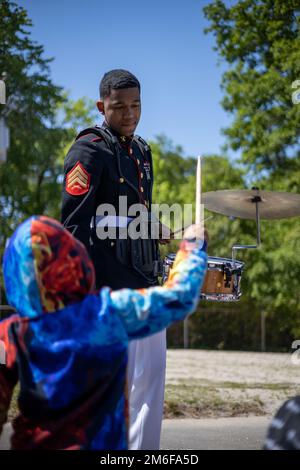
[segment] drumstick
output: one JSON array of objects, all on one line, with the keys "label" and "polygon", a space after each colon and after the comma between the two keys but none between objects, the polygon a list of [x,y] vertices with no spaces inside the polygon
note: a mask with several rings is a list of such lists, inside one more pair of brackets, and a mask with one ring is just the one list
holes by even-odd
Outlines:
[{"label": "drumstick", "polygon": [[[171,233],[171,235],[175,235],[175,234],[185,230],[191,226],[193,224],[189,225],[185,227],[183,227]],[[213,218],[213,215],[212,215],[208,217],[203,220],[199,221],[202,223],[207,222],[205,221],[209,220]]]},{"label": "drumstick", "polygon": [[195,222],[197,225],[200,224],[201,220],[201,156],[198,156],[197,166],[196,175],[196,191],[195,212]]}]

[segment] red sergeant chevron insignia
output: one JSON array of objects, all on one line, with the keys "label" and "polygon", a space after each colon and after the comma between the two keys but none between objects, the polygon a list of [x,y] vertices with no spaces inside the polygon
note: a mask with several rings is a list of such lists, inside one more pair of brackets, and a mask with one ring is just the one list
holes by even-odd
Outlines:
[{"label": "red sergeant chevron insignia", "polygon": [[87,172],[80,162],[77,162],[73,168],[67,173],[66,180],[66,191],[70,194],[75,196],[84,194],[89,191],[91,175]]}]

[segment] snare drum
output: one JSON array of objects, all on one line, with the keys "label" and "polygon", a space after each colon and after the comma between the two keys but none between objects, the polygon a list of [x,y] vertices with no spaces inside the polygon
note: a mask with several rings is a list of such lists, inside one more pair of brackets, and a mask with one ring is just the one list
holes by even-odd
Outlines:
[{"label": "snare drum", "polygon": [[[237,301],[241,296],[241,283],[242,271],[245,264],[240,261],[231,259],[214,257],[208,257],[207,270],[200,296],[201,299],[212,301],[225,301],[223,302]],[[169,272],[172,267],[176,254],[172,253],[165,257],[163,265],[163,283],[168,279]]]}]

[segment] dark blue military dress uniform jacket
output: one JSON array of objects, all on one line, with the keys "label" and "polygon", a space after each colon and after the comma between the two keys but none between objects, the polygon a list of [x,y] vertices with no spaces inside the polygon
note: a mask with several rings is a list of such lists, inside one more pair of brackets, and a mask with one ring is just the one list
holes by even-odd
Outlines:
[{"label": "dark blue military dress uniform jacket", "polygon": [[[146,287],[157,284],[157,276],[153,271],[145,275],[132,267],[130,260],[132,256],[130,252],[126,262],[120,261],[117,255],[117,246],[116,240],[109,238],[100,241],[96,234],[96,212],[99,205],[105,203],[111,204],[116,208],[116,212],[118,216],[119,202],[119,196],[127,196],[127,206],[141,202],[148,210],[151,204],[151,194],[153,182],[153,176],[151,151],[146,152],[145,147],[135,138],[122,137],[104,124],[101,128],[92,128],[81,132],[71,147],[65,159],[62,208],[61,221],[70,232],[85,245],[91,256],[95,266],[97,287],[108,286],[115,290],[124,287],[137,288]],[[104,129],[115,138],[119,152],[118,158],[112,146],[102,136]],[[96,130],[101,131],[99,135]]]}]

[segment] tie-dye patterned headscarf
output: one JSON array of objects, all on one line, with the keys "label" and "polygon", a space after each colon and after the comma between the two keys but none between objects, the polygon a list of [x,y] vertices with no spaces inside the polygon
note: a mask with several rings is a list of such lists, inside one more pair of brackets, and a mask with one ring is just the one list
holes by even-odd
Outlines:
[{"label": "tie-dye patterned headscarf", "polygon": [[84,246],[69,233],[59,222],[45,216],[33,216],[19,226],[10,240],[4,255],[3,271],[8,302],[14,307],[20,315],[32,318],[42,314],[54,312],[82,299],[93,290],[95,281],[94,267]]}]

